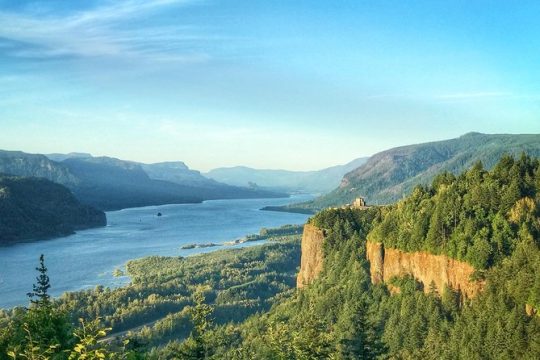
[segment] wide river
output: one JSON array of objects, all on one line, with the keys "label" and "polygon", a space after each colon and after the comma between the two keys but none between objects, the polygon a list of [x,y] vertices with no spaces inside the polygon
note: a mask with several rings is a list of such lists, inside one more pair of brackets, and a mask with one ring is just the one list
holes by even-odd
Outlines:
[{"label": "wide river", "polygon": [[[118,211],[107,212],[108,226],[81,231],[68,237],[32,242],[0,247],[0,308],[6,308],[29,303],[26,295],[32,288],[35,278],[39,255],[44,254],[52,286],[49,292],[56,297],[64,292],[92,288],[98,285],[113,287],[128,283],[130,279],[126,276],[114,277],[113,272],[116,268],[123,269],[126,261],[151,255],[184,256],[231,247],[225,246],[198,249],[182,250],[182,245],[197,243],[224,243],[241,238],[248,234],[258,233],[261,227],[276,227],[287,224],[303,224],[309,216],[282,212],[260,211],[263,206],[280,205],[307,200],[312,197],[305,195],[279,199],[218,200],[194,204],[168,205],[126,209]],[[233,247],[257,245],[261,242],[248,242]],[[159,211],[163,216],[156,216]]]}]

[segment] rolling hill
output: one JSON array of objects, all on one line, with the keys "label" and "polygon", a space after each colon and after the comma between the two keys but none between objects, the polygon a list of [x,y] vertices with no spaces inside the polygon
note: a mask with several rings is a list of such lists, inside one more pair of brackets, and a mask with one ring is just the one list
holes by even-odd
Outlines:
[{"label": "rolling hill", "polygon": [[518,155],[523,152],[535,157],[540,156],[540,134],[528,134],[522,135],[500,134],[496,135],[476,133],[469,133],[457,138],[448,140],[398,147],[375,154],[363,165],[345,175],[340,184],[335,190],[310,202],[301,204],[293,204],[289,208],[298,208],[317,209],[349,203],[355,198],[359,196],[365,197],[370,204],[385,204],[392,203],[410,193],[417,184],[429,184],[436,174],[446,170],[457,175],[480,160],[485,168],[489,169],[505,154]]}]

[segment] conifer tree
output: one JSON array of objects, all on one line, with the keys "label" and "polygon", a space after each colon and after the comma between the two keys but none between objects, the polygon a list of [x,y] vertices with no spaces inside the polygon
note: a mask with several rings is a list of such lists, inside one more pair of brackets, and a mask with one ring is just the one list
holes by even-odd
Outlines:
[{"label": "conifer tree", "polygon": [[47,274],[48,269],[45,265],[44,260],[44,256],[45,255],[41,254],[39,260],[39,267],[34,268],[40,273],[36,278],[37,283],[33,285],[33,291],[28,293],[27,294],[32,304],[40,306],[49,305],[50,303],[50,297],[48,294],[48,290],[51,286],[49,277]]}]

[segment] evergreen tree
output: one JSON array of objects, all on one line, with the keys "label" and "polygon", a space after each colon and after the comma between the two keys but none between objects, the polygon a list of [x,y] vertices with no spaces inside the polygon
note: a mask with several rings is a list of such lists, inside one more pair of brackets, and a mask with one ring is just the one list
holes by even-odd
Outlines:
[{"label": "evergreen tree", "polygon": [[32,304],[40,306],[46,306],[50,305],[50,297],[48,294],[48,290],[51,286],[49,277],[47,274],[48,269],[45,265],[44,260],[44,256],[45,255],[41,254],[39,260],[39,267],[34,268],[40,273],[36,278],[37,283],[33,285],[33,291],[28,293],[27,294]]}]

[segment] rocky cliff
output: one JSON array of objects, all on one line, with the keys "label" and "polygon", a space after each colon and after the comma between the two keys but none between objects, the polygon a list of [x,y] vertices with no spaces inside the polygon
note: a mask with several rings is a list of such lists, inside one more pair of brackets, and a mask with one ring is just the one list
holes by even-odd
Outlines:
[{"label": "rocky cliff", "polygon": [[18,151],[10,151],[0,150],[0,173],[25,177],[33,177],[44,178],[68,187],[72,187],[77,185],[80,181],[65,166],[49,159],[46,156],[38,154],[30,154]]},{"label": "rocky cliff", "polygon": [[306,224],[304,227],[301,246],[301,267],[297,277],[297,287],[300,288],[311,283],[318,275],[321,272],[323,264],[323,245],[325,234],[323,230],[311,224]]},{"label": "rocky cliff", "polygon": [[[370,264],[371,281],[375,284],[388,281],[394,277],[412,276],[424,285],[424,291],[429,293],[432,283],[441,295],[447,286],[460,292],[464,298],[474,298],[482,289],[484,283],[477,281],[471,281],[471,275],[476,271],[471,265],[442,255],[436,255],[425,252],[407,252],[391,248],[386,248],[381,244],[368,241],[366,245],[366,256]],[[297,287],[300,288],[313,282],[322,270],[323,264],[323,244],[325,236],[325,231],[311,224],[305,224],[302,241],[301,267],[297,277]],[[392,287],[393,292],[399,292],[398,288]]]},{"label": "rocky cliff", "polygon": [[381,244],[368,241],[366,247],[366,254],[370,264],[371,281],[374,283],[386,282],[395,277],[402,277],[409,274],[419,281],[424,285],[424,291],[429,292],[431,284],[434,284],[438,293],[442,294],[446,285],[455,290],[460,291],[464,298],[472,298],[478,294],[482,289],[484,283],[477,281],[473,281],[470,279],[475,270],[471,265],[448,257],[443,255],[436,255],[425,252],[406,252],[396,249],[390,248],[386,248]]}]

